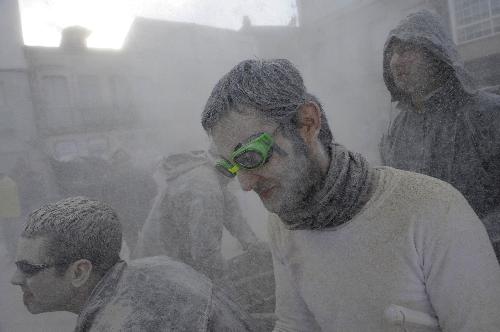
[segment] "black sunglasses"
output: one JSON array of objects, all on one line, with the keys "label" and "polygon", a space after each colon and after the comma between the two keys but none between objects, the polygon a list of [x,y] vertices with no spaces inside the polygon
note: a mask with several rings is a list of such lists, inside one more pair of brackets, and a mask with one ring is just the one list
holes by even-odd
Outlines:
[{"label": "black sunglasses", "polygon": [[43,270],[53,267],[60,264],[32,264],[25,261],[19,261],[15,262],[16,265],[18,270],[23,274],[30,277],[35,275]]}]

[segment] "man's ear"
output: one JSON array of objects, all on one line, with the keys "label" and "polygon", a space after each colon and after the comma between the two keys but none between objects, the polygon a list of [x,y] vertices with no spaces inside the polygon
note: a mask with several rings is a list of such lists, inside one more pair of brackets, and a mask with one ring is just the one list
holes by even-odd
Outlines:
[{"label": "man's ear", "polygon": [[300,107],[297,114],[298,118],[297,120],[298,128],[300,134],[305,143],[309,146],[317,139],[321,126],[321,114],[319,105],[314,102],[307,102]]},{"label": "man's ear", "polygon": [[71,282],[74,287],[78,288],[84,285],[90,277],[93,267],[92,263],[86,259],[80,259],[71,264],[68,271],[69,275],[71,279]]}]

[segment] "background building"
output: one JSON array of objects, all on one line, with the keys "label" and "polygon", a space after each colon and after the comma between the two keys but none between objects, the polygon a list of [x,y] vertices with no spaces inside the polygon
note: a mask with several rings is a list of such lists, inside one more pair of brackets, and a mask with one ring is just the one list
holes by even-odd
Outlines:
[{"label": "background building", "polygon": [[134,95],[130,85],[130,77],[121,52],[111,50],[87,49],[85,45],[85,38],[90,34],[86,29],[79,27],[71,27],[64,30],[61,47],[57,48],[39,47],[25,47],[25,52],[29,67],[32,98],[35,110],[35,121],[37,132],[46,153],[58,160],[69,160],[77,156],[105,156],[111,152],[113,137],[124,131],[131,131],[139,126],[137,110],[134,103]]},{"label": "background building", "polygon": [[0,141],[0,171],[6,172],[13,168],[17,159],[21,157],[27,157],[33,149],[33,141],[35,137],[33,127],[33,108],[29,81],[28,68],[24,56],[18,5],[16,1],[0,1],[0,45],[0,89]]},{"label": "background building", "polygon": [[483,88],[493,92],[500,93],[500,0],[481,0],[477,1],[451,0],[445,1],[441,0],[443,9],[442,13],[444,17],[449,17],[449,24],[461,55],[467,67],[475,76],[478,81],[479,85]]},{"label": "background building", "polygon": [[[109,157],[118,147],[133,153],[135,158],[147,166],[159,154],[206,147],[205,135],[199,125],[199,114],[216,80],[237,62],[247,58],[285,57],[291,59],[301,70],[311,91],[320,97],[327,111],[336,138],[354,150],[364,153],[372,162],[379,162],[378,143],[395,111],[382,79],[382,50],[388,31],[410,12],[427,8],[440,14],[453,35],[466,65],[476,77],[481,88],[498,91],[500,84],[500,0],[375,0],[298,0],[298,24],[294,17],[289,25],[276,27],[253,26],[248,18],[244,18],[242,28],[238,31],[181,23],[139,18],[133,24],[122,50],[88,49],[84,42],[91,32],[79,27],[66,28],[60,47],[43,47],[23,46],[18,7],[16,0],[0,1],[0,36],[3,46],[0,52],[0,136],[5,143],[0,146],[0,168],[12,169],[20,155],[44,174],[45,183],[50,187],[51,175],[46,159],[68,160],[81,156]],[[49,188],[53,196],[58,190]]]}]

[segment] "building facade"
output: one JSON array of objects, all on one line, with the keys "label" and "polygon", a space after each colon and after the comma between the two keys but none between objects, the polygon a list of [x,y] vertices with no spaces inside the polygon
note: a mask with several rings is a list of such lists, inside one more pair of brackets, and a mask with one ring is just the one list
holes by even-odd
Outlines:
[{"label": "building facade", "polygon": [[[0,6],[0,65],[0,172],[7,174],[16,181],[21,198],[26,202],[32,200],[31,194],[36,192],[48,199],[56,194],[52,189],[51,171],[39,140],[36,125],[34,102],[30,81],[30,68],[25,56],[20,21],[19,9],[17,0],[1,0]],[[36,188],[30,188],[28,182],[36,184]]]},{"label": "building facade", "polygon": [[444,17],[449,17],[449,24],[459,51],[467,67],[474,75],[478,82],[480,87],[493,92],[500,93],[500,0],[479,0],[475,1],[467,0],[441,0],[443,9],[442,13]]},{"label": "building facade", "polygon": [[18,5],[16,0],[5,0],[0,2],[0,45],[0,89],[0,141],[0,172],[8,173],[15,165],[17,158],[27,157],[33,147],[33,141],[35,137],[35,132],[33,126],[33,110],[29,80],[28,68],[24,57]]},{"label": "building facade", "polygon": [[21,156],[46,173],[47,183],[51,182],[47,158],[63,161],[88,156],[106,158],[120,148],[132,153],[146,164],[157,156],[177,151],[206,148],[206,137],[199,124],[199,115],[212,88],[221,75],[243,59],[284,57],[292,60],[302,72],[310,91],[320,97],[328,116],[336,138],[354,150],[364,153],[373,163],[379,162],[378,141],[386,129],[394,109],[382,78],[382,50],[388,31],[410,12],[425,8],[440,13],[453,35],[467,67],[473,72],[482,88],[497,92],[500,85],[500,0],[297,0],[298,25],[293,20],[289,26],[271,27],[253,26],[248,18],[239,32],[191,24],[136,18],[122,50],[87,49],[84,42],[90,31],[77,27],[66,29],[60,47],[41,47],[23,46],[17,0],[0,1],[0,40],[5,47],[0,48],[0,136],[5,143],[0,146],[0,169],[12,169]]},{"label": "building facade", "polygon": [[92,156],[105,157],[110,154],[117,144],[113,138],[120,132],[130,132],[139,127],[140,120],[134,101],[134,95],[130,85],[131,78],[126,65],[120,52],[111,50],[87,49],[84,43],[88,33],[84,28],[72,27],[64,31],[61,46],[57,48],[25,46],[25,52],[29,70],[37,133],[42,143],[46,154],[57,160],[70,160],[79,156]]},{"label": "building facade", "polygon": [[[161,155],[182,151],[207,148],[206,135],[199,124],[199,116],[212,88],[221,75],[243,59],[260,57],[262,55],[288,57],[296,52],[297,45],[277,50],[271,47],[273,38],[295,36],[296,27],[251,27],[246,31],[235,31],[183,23],[137,18],[133,24],[122,50],[88,49],[84,43],[90,32],[80,26],[64,29],[60,47],[44,47],[24,46],[24,52],[33,108],[33,124],[39,146],[48,159],[64,162],[80,158],[94,157],[108,159],[117,149],[123,149],[131,154],[146,167]],[[285,37],[280,44],[288,44]],[[267,32],[272,32],[274,37],[269,37]],[[271,53],[264,50],[271,49]]]}]

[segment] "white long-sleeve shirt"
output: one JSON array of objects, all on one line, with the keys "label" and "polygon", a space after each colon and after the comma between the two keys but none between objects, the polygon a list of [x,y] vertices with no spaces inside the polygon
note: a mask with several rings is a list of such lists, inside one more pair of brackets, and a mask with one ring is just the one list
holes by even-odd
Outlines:
[{"label": "white long-sleeve shirt", "polygon": [[[427,176],[384,167],[378,169],[380,176],[373,195],[363,210],[348,223],[334,230],[287,230],[277,216],[271,215],[269,227],[276,282],[276,312],[278,319],[274,331],[308,331],[375,332],[402,331],[401,326],[393,326],[384,319],[384,311],[392,303],[425,313],[438,319],[441,331],[466,332],[500,332],[500,268],[483,225],[461,194],[448,184]],[[439,329],[415,327],[407,324],[408,331],[439,331]]]}]

